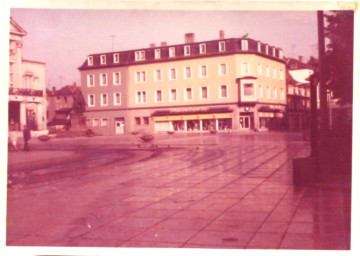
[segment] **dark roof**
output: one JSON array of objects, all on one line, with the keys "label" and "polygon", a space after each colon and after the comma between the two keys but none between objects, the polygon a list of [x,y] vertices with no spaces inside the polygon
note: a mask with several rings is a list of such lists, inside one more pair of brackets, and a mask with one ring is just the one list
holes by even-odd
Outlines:
[{"label": "dark roof", "polygon": [[47,92],[48,96],[65,96],[72,95],[76,94],[80,92],[81,94],[81,92],[80,88],[72,85],[67,85],[59,89],[54,91],[50,90],[47,89]]},{"label": "dark roof", "polygon": [[72,110],[72,108],[62,108],[55,111],[57,113],[64,113],[69,114]]},{"label": "dark roof", "polygon": [[[280,51],[283,49],[277,47],[271,46],[262,42],[248,38],[230,38],[228,39],[220,39],[208,41],[188,43],[146,48],[124,51],[92,54],[87,57],[93,57],[93,65],[89,65],[87,60],[78,68],[79,70],[94,69],[108,67],[119,67],[123,66],[145,64],[145,63],[162,62],[189,59],[232,54],[236,53],[245,54],[256,54],[281,62],[285,62],[281,57]],[[144,50],[145,60],[135,60],[135,52]],[[200,44],[206,44],[206,53],[200,53],[199,48]],[[175,57],[169,57],[169,48],[175,47]],[[248,49],[242,49],[242,40],[248,40]],[[219,42],[225,42],[225,50],[220,52],[219,49]],[[190,46],[190,55],[185,55],[184,50],[184,46]],[[161,57],[160,59],[155,59],[155,49],[159,49]],[[106,64],[101,64],[100,59],[102,55],[106,55]],[[119,54],[119,63],[114,63],[114,54]],[[260,53],[258,50],[258,43],[260,43]],[[266,54],[266,46],[268,46],[268,54]],[[275,49],[275,56],[273,56],[273,49]]]},{"label": "dark roof", "polygon": [[[306,63],[305,63],[293,58],[288,58],[286,59],[286,63],[287,69],[291,70],[302,69],[310,69],[314,70],[315,69],[314,65],[315,61],[315,59],[316,58],[312,57],[311,58],[308,63]],[[311,60],[311,63],[309,63],[310,62]]]}]

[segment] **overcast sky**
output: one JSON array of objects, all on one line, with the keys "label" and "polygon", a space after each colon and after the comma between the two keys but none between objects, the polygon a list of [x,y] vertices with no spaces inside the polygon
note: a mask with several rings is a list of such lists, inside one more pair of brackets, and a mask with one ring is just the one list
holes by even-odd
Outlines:
[{"label": "overcast sky", "polygon": [[305,57],[316,56],[317,34],[316,11],[172,11],[136,10],[95,10],[23,9],[11,8],[10,13],[14,20],[29,33],[24,37],[23,58],[46,63],[47,86],[60,88],[64,85],[75,82],[80,85],[80,75],[77,69],[85,60],[88,54],[96,53],[127,50],[148,47],[151,42],[159,46],[161,41],[166,41],[170,44],[179,44],[184,43],[184,33],[195,32],[195,41],[202,41],[218,39],[220,29],[224,29],[226,38],[240,37],[248,32],[250,38],[282,48],[286,57],[297,57],[301,55]]}]

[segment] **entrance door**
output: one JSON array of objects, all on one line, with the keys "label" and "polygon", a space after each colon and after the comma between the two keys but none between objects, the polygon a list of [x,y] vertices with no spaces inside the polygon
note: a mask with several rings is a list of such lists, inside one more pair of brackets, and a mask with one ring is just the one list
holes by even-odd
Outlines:
[{"label": "entrance door", "polygon": [[250,116],[240,116],[239,123],[240,125],[240,129],[245,130],[249,130],[251,128],[250,123]]},{"label": "entrance door", "polygon": [[118,118],[116,119],[115,120],[115,134],[124,134],[124,127],[125,125],[124,118]]}]

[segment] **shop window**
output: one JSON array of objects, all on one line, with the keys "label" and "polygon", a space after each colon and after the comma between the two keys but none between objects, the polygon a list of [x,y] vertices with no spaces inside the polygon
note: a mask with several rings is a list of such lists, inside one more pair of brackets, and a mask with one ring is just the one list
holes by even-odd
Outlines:
[{"label": "shop window", "polygon": [[103,127],[108,126],[108,118],[102,118],[101,121],[101,126]]}]

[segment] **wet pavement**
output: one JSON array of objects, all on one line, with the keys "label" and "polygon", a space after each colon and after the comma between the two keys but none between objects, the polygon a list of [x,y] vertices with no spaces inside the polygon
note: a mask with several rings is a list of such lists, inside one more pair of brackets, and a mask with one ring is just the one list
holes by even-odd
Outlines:
[{"label": "wet pavement", "polygon": [[[178,248],[286,249],[311,249],[346,250],[350,248],[350,232],[351,192],[349,179],[337,177],[326,183],[319,183],[309,187],[293,187],[292,182],[292,159],[308,156],[310,143],[301,141],[300,134],[264,133],[251,133],[244,135],[237,133],[223,133],[225,134],[157,135],[152,143],[144,144],[135,136],[106,137],[73,139],[53,139],[45,143],[33,141],[30,152],[10,152],[7,211],[7,246],[139,247]],[[39,157],[37,162],[27,166],[16,160],[21,158],[23,163],[35,160],[46,151],[47,157]]]}]

